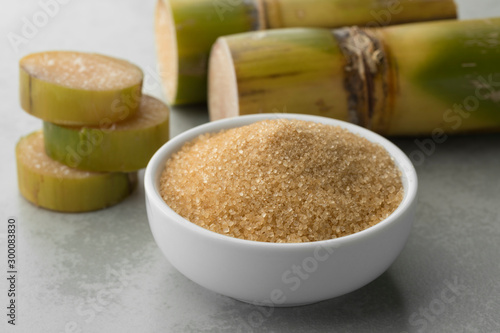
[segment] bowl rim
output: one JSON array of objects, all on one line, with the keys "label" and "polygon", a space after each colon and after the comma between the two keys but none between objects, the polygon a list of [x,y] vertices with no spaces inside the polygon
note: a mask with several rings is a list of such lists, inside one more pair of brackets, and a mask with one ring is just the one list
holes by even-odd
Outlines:
[{"label": "bowl rim", "polygon": [[[170,218],[172,222],[163,221],[167,223],[176,223],[192,232],[197,233],[201,236],[210,238],[215,241],[227,242],[236,246],[244,246],[277,249],[303,249],[320,247],[339,247],[348,242],[362,241],[363,239],[380,232],[399,219],[409,210],[417,198],[418,182],[416,171],[412,163],[406,154],[392,142],[375,132],[354,124],[331,118],[301,114],[277,113],[246,115],[209,122],[192,128],[172,138],[157,150],[147,165],[144,177],[144,183],[146,200],[160,209],[162,213]],[[237,238],[220,234],[197,225],[182,217],[166,204],[161,196],[156,179],[161,172],[167,159],[181,148],[183,144],[205,133],[215,133],[225,129],[235,128],[251,124],[260,121],[269,119],[295,119],[315,122],[329,125],[340,126],[373,142],[380,144],[391,156],[400,170],[402,175],[404,190],[404,196],[398,207],[386,218],[375,225],[355,233],[337,238],[319,241],[299,243],[276,243],[256,241]]]}]

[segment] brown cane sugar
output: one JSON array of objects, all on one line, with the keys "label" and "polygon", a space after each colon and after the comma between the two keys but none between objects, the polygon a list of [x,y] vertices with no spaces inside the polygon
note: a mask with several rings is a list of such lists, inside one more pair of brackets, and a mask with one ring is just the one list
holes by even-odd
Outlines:
[{"label": "brown cane sugar", "polygon": [[403,196],[401,173],[386,150],[381,146],[339,127],[297,120],[276,119],[262,121],[246,126],[227,130],[214,134],[205,134],[188,143],[167,161],[161,179],[161,194],[166,203],[181,216],[202,227],[227,236],[256,241],[282,243],[310,242],[337,238],[358,232],[376,224],[390,215],[399,205]]}]

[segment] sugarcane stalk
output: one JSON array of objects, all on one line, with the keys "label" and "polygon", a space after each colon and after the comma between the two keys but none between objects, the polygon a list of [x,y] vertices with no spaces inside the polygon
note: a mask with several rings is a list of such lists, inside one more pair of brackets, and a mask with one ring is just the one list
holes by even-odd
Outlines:
[{"label": "sugarcane stalk", "polygon": [[500,18],[482,20],[429,22],[379,28],[363,28],[353,27],[330,30],[324,29],[300,28],[248,33],[219,38],[214,45],[210,62],[209,108],[211,120],[246,114],[282,111],[328,116],[358,124],[385,135],[417,135],[421,134],[490,131],[500,130],[500,33]]},{"label": "sugarcane stalk", "polygon": [[137,173],[100,173],[83,171],[70,168],[51,159],[45,154],[42,131],[38,131],[20,139],[16,147],[16,154],[19,190],[25,199],[37,206],[52,210],[64,212],[83,212],[101,209],[118,203],[128,197],[137,185]]},{"label": "sugarcane stalk", "polygon": [[214,41],[220,36],[242,32],[256,30],[260,28],[256,1],[240,1],[218,8],[217,1],[199,0],[158,0],[156,8],[155,23],[157,54],[160,67],[160,71],[167,99],[171,104],[186,104],[197,103],[206,101],[207,80],[206,75],[210,48]]},{"label": "sugarcane stalk", "polygon": [[387,129],[380,128],[379,131],[397,135],[429,133],[433,130],[442,128],[449,133],[463,132],[494,131],[500,129],[500,42],[500,17],[492,19],[428,23],[380,29],[381,37],[385,43],[391,64],[390,72],[394,79],[394,104]]},{"label": "sugarcane stalk", "polygon": [[207,67],[211,45],[221,36],[258,30],[291,27],[319,27],[332,28],[355,24],[376,26],[418,21],[456,18],[456,8],[453,0],[275,0],[158,0],[156,8],[155,23],[157,53],[160,72],[167,100],[172,104],[190,104],[207,102]]},{"label": "sugarcane stalk", "polygon": [[[344,61],[342,53],[338,48],[334,36],[326,29],[308,29],[292,28],[283,30],[273,30],[248,34],[234,35],[228,38],[220,38],[213,48],[210,66],[209,84],[209,106],[212,120],[244,114],[275,112],[303,113],[308,112],[328,117],[339,117],[340,113],[347,109],[346,93],[343,89],[343,69],[338,64]],[[347,113],[339,118],[348,120]]]},{"label": "sugarcane stalk", "polygon": [[291,27],[317,27],[332,28],[351,25],[373,26],[382,26],[412,22],[456,18],[456,6],[453,0],[425,0],[421,1],[409,0],[317,0],[310,1],[297,0],[262,0],[263,4],[265,22],[267,29],[271,29]]}]

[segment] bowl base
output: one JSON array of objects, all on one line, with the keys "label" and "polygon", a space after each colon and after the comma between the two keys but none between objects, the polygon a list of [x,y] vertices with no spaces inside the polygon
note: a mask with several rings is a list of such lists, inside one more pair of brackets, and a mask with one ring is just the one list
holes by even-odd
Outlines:
[{"label": "bowl base", "polygon": [[291,303],[277,304],[270,302],[263,302],[247,300],[240,299],[236,298],[232,298],[232,299],[245,303],[257,306],[261,306],[273,308],[281,308],[294,307],[298,307],[310,305],[318,303],[324,301],[324,300],[306,302],[296,303]]}]

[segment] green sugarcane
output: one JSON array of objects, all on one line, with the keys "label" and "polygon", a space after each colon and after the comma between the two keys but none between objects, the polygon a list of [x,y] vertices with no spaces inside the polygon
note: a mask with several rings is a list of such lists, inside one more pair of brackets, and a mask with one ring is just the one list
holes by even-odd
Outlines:
[{"label": "green sugarcane", "polygon": [[213,48],[210,63],[209,107],[211,119],[254,113],[283,111],[319,115],[350,121],[386,135],[414,135],[418,134],[493,131],[500,129],[500,30],[500,18],[482,20],[429,22],[379,28],[365,28],[351,27],[332,30],[308,28],[299,28],[247,33],[219,38]]},{"label": "green sugarcane", "polygon": [[318,27],[333,28],[353,24],[375,26],[421,21],[456,18],[456,8],[453,0],[281,0],[158,0],[155,19],[156,41],[158,60],[166,97],[171,104],[205,103],[207,98],[207,65],[211,46],[218,37],[239,33],[259,30],[292,27]]}]

